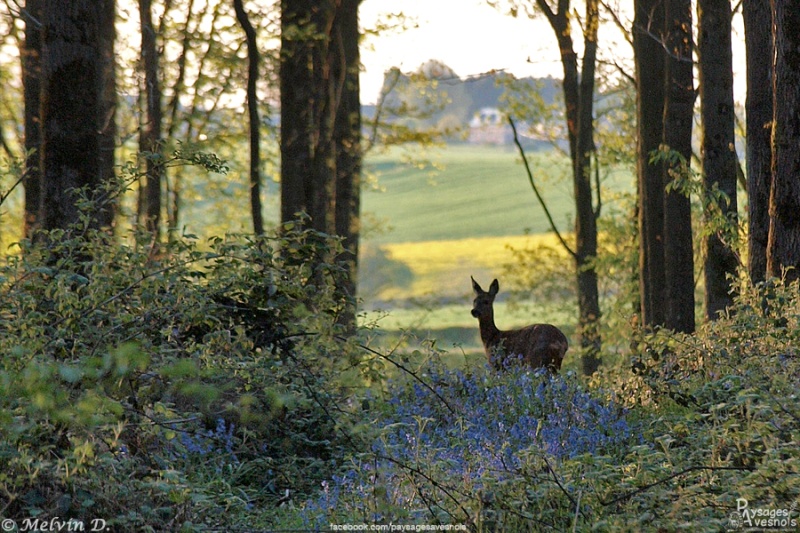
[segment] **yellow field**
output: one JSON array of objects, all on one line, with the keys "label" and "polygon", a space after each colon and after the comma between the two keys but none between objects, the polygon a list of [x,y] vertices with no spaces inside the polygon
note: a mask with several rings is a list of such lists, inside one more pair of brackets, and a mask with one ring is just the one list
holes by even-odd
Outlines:
[{"label": "yellow field", "polygon": [[514,259],[510,248],[521,249],[543,245],[559,247],[556,237],[551,234],[535,234],[537,235],[475,238],[390,244],[382,244],[381,248],[393,262],[400,262],[409,269],[412,275],[410,285],[399,286],[388,281],[378,293],[371,296],[376,300],[396,300],[421,299],[435,297],[458,297],[471,293],[470,276],[473,276],[486,287],[494,277],[501,277],[503,266]]}]

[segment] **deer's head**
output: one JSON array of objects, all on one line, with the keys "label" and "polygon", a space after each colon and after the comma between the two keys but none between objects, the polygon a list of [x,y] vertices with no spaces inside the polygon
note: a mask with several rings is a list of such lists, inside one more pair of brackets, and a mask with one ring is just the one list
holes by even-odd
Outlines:
[{"label": "deer's head", "polygon": [[493,303],[499,290],[499,283],[496,278],[491,284],[488,291],[484,291],[478,283],[471,277],[474,292],[476,296],[473,302],[473,308],[471,311],[472,316],[478,318],[493,316]]}]

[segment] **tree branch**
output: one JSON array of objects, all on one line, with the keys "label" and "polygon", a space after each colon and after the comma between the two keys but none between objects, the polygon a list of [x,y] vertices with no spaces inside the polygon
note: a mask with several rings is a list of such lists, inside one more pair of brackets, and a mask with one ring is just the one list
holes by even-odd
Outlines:
[{"label": "tree branch", "polygon": [[524,150],[520,142],[515,124],[510,114],[507,118],[512,129],[514,142],[520,154],[532,189],[544,211],[546,217],[552,230],[565,250],[574,258],[576,257],[576,251],[572,250],[557,228],[547,206],[536,185]]}]

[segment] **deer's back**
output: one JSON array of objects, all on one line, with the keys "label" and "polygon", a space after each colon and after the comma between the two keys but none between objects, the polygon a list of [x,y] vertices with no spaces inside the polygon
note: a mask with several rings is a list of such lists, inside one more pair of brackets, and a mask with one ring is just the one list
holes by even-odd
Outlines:
[{"label": "deer's back", "polygon": [[534,368],[545,367],[556,371],[560,369],[563,358],[568,346],[567,337],[556,327],[549,324],[536,324],[519,329],[501,332],[502,347],[499,347],[503,356],[509,359],[520,359],[524,363]]}]

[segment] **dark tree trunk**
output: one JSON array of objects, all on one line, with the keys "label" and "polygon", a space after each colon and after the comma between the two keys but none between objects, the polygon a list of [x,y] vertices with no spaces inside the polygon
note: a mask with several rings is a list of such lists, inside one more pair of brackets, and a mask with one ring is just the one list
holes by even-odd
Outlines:
[{"label": "dark tree trunk", "polygon": [[770,221],[767,254],[767,271],[769,275],[778,277],[784,275],[788,283],[800,279],[800,31],[800,7],[796,1],[786,0],[772,0],[773,40],[775,55],[773,78],[774,88],[772,142],[772,178],[769,208]]},{"label": "dark tree trunk", "polygon": [[[100,40],[100,15],[95,2],[87,0],[45,0],[42,18],[43,26],[41,114],[42,135],[41,164],[43,185],[40,218],[44,229],[65,229],[80,222],[80,212],[76,204],[78,197],[76,190],[83,189],[89,194],[96,192],[101,182],[100,159],[100,137],[98,133],[99,115],[102,108],[100,90],[103,70]],[[89,213],[91,226],[99,227],[100,223],[95,213]]]},{"label": "dark tree trunk", "polygon": [[28,154],[26,162],[26,176],[24,180],[25,202],[24,235],[29,238],[38,226],[41,207],[41,198],[42,176],[40,167],[41,131],[40,113],[42,34],[43,8],[44,0],[27,0],[25,7],[25,39],[21,55],[24,92],[24,108],[25,149]]},{"label": "dark tree trunk", "polygon": [[582,369],[585,374],[590,375],[598,368],[601,339],[598,325],[600,317],[599,296],[596,271],[593,262],[597,254],[597,241],[596,214],[593,205],[591,181],[591,155],[594,150],[593,137],[593,111],[594,83],[599,17],[597,0],[588,0],[586,4],[586,16],[584,22],[584,57],[579,76],[578,60],[570,33],[570,1],[559,0],[557,11],[553,11],[545,0],[537,0],[537,4],[544,13],[555,33],[559,47],[564,75],[563,86],[576,207],[576,247],[575,254],[577,278],[579,317],[579,335],[582,348]]},{"label": "dark tree trunk", "polygon": [[[702,133],[701,146],[704,186],[706,193],[707,210],[717,210],[730,221],[733,227],[737,227],[737,161],[734,149],[734,113],[731,35],[731,9],[730,0],[698,0],[698,43]],[[713,233],[705,239],[706,256],[704,268],[706,314],[709,319],[715,319],[733,304],[732,281],[736,275],[738,263],[732,240],[735,236],[729,233]],[[716,188],[729,199],[718,202],[708,193]]]},{"label": "dark tree trunk", "polygon": [[140,151],[146,154],[146,168],[144,189],[140,189],[142,211],[140,215],[143,219],[145,230],[152,234],[154,243],[160,242],[161,198],[161,184],[164,171],[160,156],[163,148],[161,140],[162,118],[161,95],[159,76],[159,58],[156,42],[156,30],[152,21],[152,0],[139,0],[139,10],[141,25],[141,55],[144,67],[145,119],[140,133],[139,144]]},{"label": "dark tree trunk", "polygon": [[263,235],[264,229],[260,191],[261,187],[260,164],[260,121],[258,109],[257,83],[259,75],[259,54],[257,43],[256,33],[243,6],[243,0],[234,0],[234,5],[237,18],[245,33],[248,53],[247,106],[248,110],[249,124],[250,162],[249,174],[250,178],[250,201],[254,232],[257,235]]},{"label": "dark tree trunk", "polygon": [[640,289],[642,324],[647,327],[662,326],[665,320],[664,304],[665,298],[664,251],[664,200],[663,167],[661,163],[651,163],[652,152],[657,151],[662,141],[664,114],[664,90],[665,54],[661,39],[665,23],[663,0],[636,0],[633,35],[637,90],[637,170],[640,244],[639,253],[639,285]]},{"label": "dark tree trunk", "polygon": [[360,223],[360,198],[362,155],[361,136],[360,69],[358,11],[360,0],[343,0],[337,15],[334,28],[335,40],[333,69],[335,79],[343,79],[334,134],[336,145],[336,183],[335,218],[336,234],[341,237],[344,250],[338,260],[345,269],[338,291],[345,297],[345,309],[339,321],[352,329],[356,323],[356,300]]},{"label": "dark tree trunk", "polygon": [[335,233],[335,216],[336,150],[332,139],[338,103],[341,81],[334,78],[332,70],[331,33],[337,8],[341,0],[327,0],[320,2],[308,0],[283,0],[281,4],[281,51],[280,74],[281,110],[281,222],[293,221],[301,211],[309,216],[311,228],[330,234]]},{"label": "dark tree trunk", "polygon": [[597,29],[599,25],[598,0],[586,0],[586,27],[584,37],[584,55],[581,68],[577,123],[577,131],[574,177],[574,187],[576,203],[576,260],[579,303],[579,321],[582,346],[585,350],[582,359],[582,370],[585,375],[591,375],[596,371],[600,363],[599,355],[601,344],[599,325],[600,314],[598,282],[597,275],[593,263],[597,255],[597,228],[596,219],[599,214],[594,211],[591,177],[591,162],[594,151],[594,129],[593,114],[595,71],[597,46]]},{"label": "dark tree trunk", "polygon": [[746,118],[746,162],[749,230],[748,243],[748,267],[751,283],[756,284],[765,280],[767,259],[767,248],[769,228],[769,205],[771,174],[771,128],[773,99],[770,61],[764,58],[772,58],[771,18],[770,5],[763,0],[743,0],[743,15],[745,30],[747,85],[747,93],[745,106]]},{"label": "dark tree trunk", "polygon": [[[691,0],[665,0],[666,37],[665,42],[667,48],[663,143],[681,155],[687,166],[691,159],[692,150],[691,143],[694,103],[692,44],[692,19]],[[689,333],[695,330],[693,253],[690,200],[688,194],[674,190],[665,193],[664,214],[665,326],[672,330]],[[664,172],[664,185],[672,181],[674,174],[688,172],[687,168],[675,164]]]}]

